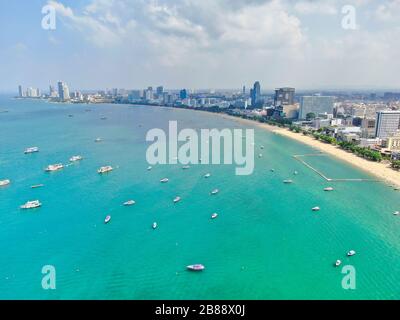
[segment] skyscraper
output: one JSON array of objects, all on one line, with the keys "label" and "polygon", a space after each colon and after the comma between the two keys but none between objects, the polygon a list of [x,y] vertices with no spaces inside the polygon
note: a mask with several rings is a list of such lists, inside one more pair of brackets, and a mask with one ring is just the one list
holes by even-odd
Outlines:
[{"label": "skyscraper", "polygon": [[275,89],[274,105],[277,106],[289,105],[293,105],[294,104],[294,100],[295,90],[294,88],[285,87],[283,88],[279,88]]},{"label": "skyscraper", "polygon": [[188,94],[186,89],[182,89],[180,92],[180,98],[181,100],[186,99],[188,98]]},{"label": "skyscraper", "polygon": [[19,90],[19,97],[24,97],[23,89],[21,85],[20,84],[18,88]]},{"label": "skyscraper", "polygon": [[159,98],[162,97],[163,93],[164,93],[164,89],[163,86],[158,86],[156,90],[157,95]]},{"label": "skyscraper", "polygon": [[400,130],[400,111],[386,110],[382,111],[378,111],[377,114],[375,130],[375,136],[378,138],[385,139],[394,134],[399,130]]},{"label": "skyscraper", "polygon": [[251,95],[251,105],[253,108],[259,106],[261,106],[262,103],[261,98],[261,90],[259,81],[257,81],[256,83],[255,81],[253,88],[250,93]]},{"label": "skyscraper", "polygon": [[66,101],[70,100],[70,95],[68,86],[64,83],[65,82],[60,81],[58,83],[58,92],[60,101]]},{"label": "skyscraper", "polygon": [[334,97],[330,96],[301,96],[300,108],[299,119],[306,119],[308,114],[313,113],[316,117],[318,114],[325,113],[331,114],[333,112],[334,102]]}]

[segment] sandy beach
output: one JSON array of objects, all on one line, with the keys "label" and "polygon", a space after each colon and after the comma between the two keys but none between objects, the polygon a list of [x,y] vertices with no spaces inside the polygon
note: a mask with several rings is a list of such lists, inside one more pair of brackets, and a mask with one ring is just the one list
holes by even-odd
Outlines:
[{"label": "sandy beach", "polygon": [[382,163],[374,162],[364,159],[346,151],[336,146],[324,143],[320,141],[316,140],[312,137],[290,131],[286,128],[281,128],[263,123],[260,123],[252,120],[244,119],[224,114],[217,114],[222,117],[239,123],[258,127],[295,140],[299,142],[313,147],[325,153],[335,157],[368,173],[374,176],[378,179],[381,180],[391,186],[398,188],[400,188],[400,171],[396,171],[390,168],[390,165],[386,163]]}]

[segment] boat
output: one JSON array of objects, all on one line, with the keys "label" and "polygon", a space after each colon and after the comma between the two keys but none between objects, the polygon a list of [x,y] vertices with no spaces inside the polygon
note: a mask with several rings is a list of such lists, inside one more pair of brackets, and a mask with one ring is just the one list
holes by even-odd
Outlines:
[{"label": "boat", "polygon": [[101,120],[107,120],[107,117],[103,116],[102,118],[101,116]]},{"label": "boat", "polygon": [[395,216],[400,215],[400,211],[396,211],[392,214],[395,215],[397,215]]},{"label": "boat", "polygon": [[294,171],[294,175],[298,175],[298,171]]},{"label": "boat", "polygon": [[288,180],[284,180],[283,183],[288,184],[294,183],[293,182],[293,180],[287,179]]},{"label": "boat", "polygon": [[157,229],[158,225],[155,221],[152,226],[152,227],[154,230]]},{"label": "boat", "polygon": [[69,114],[68,117],[72,118],[74,116],[71,114]]},{"label": "boat", "polygon": [[160,180],[161,183],[165,183],[169,182],[169,179],[168,178],[164,178]]},{"label": "boat", "polygon": [[270,169],[271,172],[275,172],[275,169]]},{"label": "boat", "polygon": [[110,222],[111,218],[111,216],[109,215],[107,215],[104,221],[105,224],[108,224]]},{"label": "boat", "polygon": [[152,170],[152,166],[150,166],[146,169],[149,171]]},{"label": "boat", "polygon": [[35,189],[39,188],[44,187],[44,184],[40,184],[36,185],[32,185],[31,188],[31,189]]},{"label": "boat", "polygon": [[177,196],[179,197],[177,197],[172,201],[175,203],[179,202],[180,200],[181,202],[181,197]]},{"label": "boat", "polygon": [[100,174],[102,174],[110,172],[113,170],[113,167],[109,166],[104,166],[100,168],[99,168],[97,172]]},{"label": "boat", "polygon": [[39,148],[37,147],[29,147],[31,148],[27,148],[24,152],[26,154],[36,153],[39,152]]},{"label": "boat", "polygon": [[259,157],[260,158],[264,157],[263,156],[260,152]]},{"label": "boat", "polygon": [[36,208],[41,207],[42,204],[41,204],[39,200],[35,200],[33,201],[29,201],[25,203],[26,204],[20,206],[21,209],[32,209]]},{"label": "boat", "polygon": [[96,137],[95,142],[102,142],[102,139],[101,138],[97,138]]},{"label": "boat", "polygon": [[212,174],[208,173],[204,175],[204,178],[208,178],[212,176],[210,175]]},{"label": "boat", "polygon": [[218,216],[218,214],[217,213],[213,213],[211,217],[212,219],[216,219]]},{"label": "boat", "polygon": [[262,145],[259,147],[262,149],[264,149],[264,146]]},{"label": "boat", "polygon": [[340,266],[342,262],[340,261],[342,260],[336,260],[335,265],[336,267]]},{"label": "boat", "polygon": [[83,160],[83,157],[79,155],[75,156],[74,156],[69,159],[70,162],[75,162]]},{"label": "boat", "polygon": [[201,264],[193,264],[195,265],[191,265],[187,266],[187,269],[190,271],[203,271],[205,268],[205,266]]},{"label": "boat", "polygon": [[131,206],[135,204],[136,202],[134,200],[130,200],[125,202],[122,204],[125,206]]},{"label": "boat", "polygon": [[0,180],[0,187],[9,185],[11,182],[11,181],[7,179],[5,180]]},{"label": "boat", "polygon": [[211,191],[211,195],[215,195],[219,193],[219,190],[217,189],[213,189],[215,190]]},{"label": "boat", "polygon": [[188,165],[184,166],[181,168],[184,170],[190,169],[190,166]]},{"label": "boat", "polygon": [[350,250],[347,254],[348,257],[353,256],[357,253],[353,250]]},{"label": "boat", "polygon": [[320,207],[316,206],[317,207],[313,207],[312,210],[313,211],[320,211]]},{"label": "boat", "polygon": [[52,172],[60,170],[64,168],[63,164],[52,164],[54,165],[50,165],[47,167],[45,169],[46,172]]},{"label": "boat", "polygon": [[335,189],[332,187],[328,187],[324,188],[324,191],[332,191]]}]

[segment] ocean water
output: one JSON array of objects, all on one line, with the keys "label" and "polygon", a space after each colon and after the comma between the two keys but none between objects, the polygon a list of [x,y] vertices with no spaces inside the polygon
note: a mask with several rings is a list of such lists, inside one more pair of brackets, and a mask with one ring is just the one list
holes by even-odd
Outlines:
[{"label": "ocean water", "polygon": [[[179,128],[245,128],[241,124],[212,114],[145,106],[111,105],[66,105],[27,100],[16,100],[2,95],[0,99],[0,110],[8,109],[9,113],[0,113],[0,179],[12,179],[12,185],[0,189],[0,299],[400,299],[400,218],[391,214],[400,208],[400,193],[379,182],[327,182],[291,156],[316,152],[312,148],[256,128],[256,154],[263,152],[263,158],[256,157],[254,174],[247,176],[236,176],[234,165],[197,165],[183,171],[180,165],[158,165],[148,172],[145,154],[149,144],[144,140],[148,129],[167,128],[169,120],[177,120]],[[328,156],[304,158],[330,178],[372,178],[365,173]],[[356,290],[343,290],[341,268],[332,267],[337,258],[345,265],[353,265],[356,271]],[[52,264],[56,269],[56,290],[43,290],[41,268]],[[47,165],[60,162],[66,164],[71,155],[84,155],[84,161],[47,175],[43,170]],[[38,199],[44,204],[40,209],[22,212],[18,207],[27,201]],[[201,262],[207,269],[201,273],[186,272],[185,266]],[[118,168],[106,176],[97,175],[96,170],[104,165],[111,165]],[[31,146],[41,147],[39,154],[23,155],[24,149]],[[136,200],[136,206],[123,207],[122,203],[130,199]],[[347,259],[346,252],[352,249],[357,250],[357,255]],[[217,196],[210,196],[209,192],[216,187],[221,190]],[[179,194],[183,200],[174,206],[172,199]],[[327,193],[321,189],[332,185],[336,191]],[[113,218],[106,226],[103,221],[109,213]],[[45,184],[43,189],[30,189],[34,184]],[[209,218],[214,211],[220,213],[216,221]],[[320,213],[310,212],[313,206],[321,206]],[[166,176],[171,180],[167,185],[158,181]],[[283,179],[294,179],[291,185],[282,184]],[[150,227],[155,220],[160,225],[156,231]],[[209,179],[202,178],[207,171],[213,174]],[[105,139],[101,144],[93,141],[98,137]],[[259,151],[259,145],[264,145],[266,149]]]}]

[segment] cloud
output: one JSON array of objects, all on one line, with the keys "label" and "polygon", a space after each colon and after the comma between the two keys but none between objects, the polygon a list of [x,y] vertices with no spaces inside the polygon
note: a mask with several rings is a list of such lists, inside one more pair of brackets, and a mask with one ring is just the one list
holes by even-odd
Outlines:
[{"label": "cloud", "polygon": [[295,11],[299,13],[304,15],[311,14],[335,15],[338,13],[337,6],[337,1],[336,3],[332,1],[321,1],[309,0],[307,1],[299,1],[295,2],[294,7]]},{"label": "cloud", "polygon": [[400,0],[391,0],[386,3],[380,4],[377,8],[375,12],[375,16],[378,21],[385,22],[391,22],[396,20],[400,18]]}]

